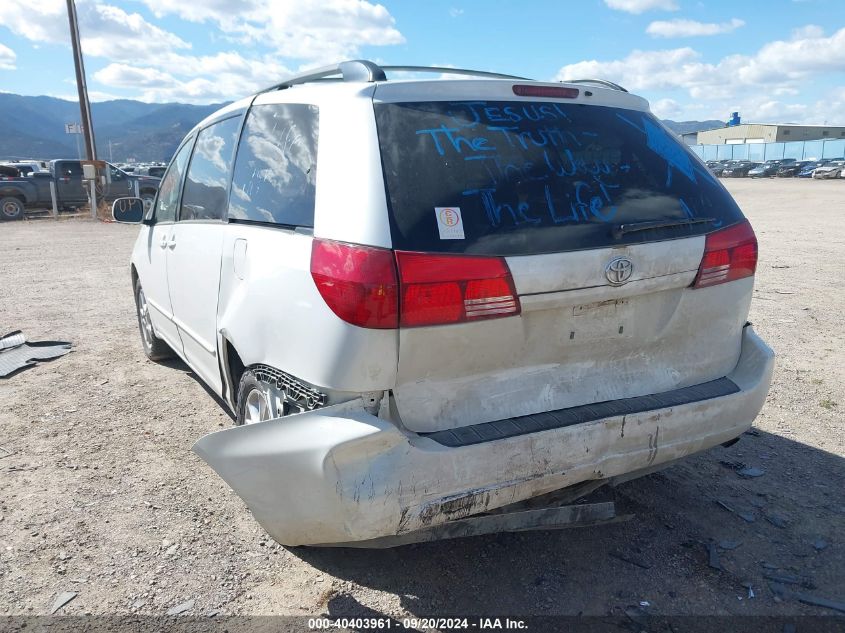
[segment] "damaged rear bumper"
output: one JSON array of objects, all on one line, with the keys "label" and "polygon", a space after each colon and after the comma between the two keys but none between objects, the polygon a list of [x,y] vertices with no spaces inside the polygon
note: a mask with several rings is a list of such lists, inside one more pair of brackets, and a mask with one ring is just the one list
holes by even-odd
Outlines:
[{"label": "damaged rear bumper", "polygon": [[618,476],[672,461],[733,439],[749,428],[765,402],[773,370],[774,354],[750,328],[745,327],[739,364],[728,377],[740,388],[736,393],[683,405],[613,416],[588,422],[466,446],[447,447],[429,438],[400,430],[390,422],[366,413],[359,400],[285,418],[221,431],[202,437],[193,448],[243,499],[259,523],[279,542],[289,545],[350,543],[410,532],[470,516],[586,481]]}]

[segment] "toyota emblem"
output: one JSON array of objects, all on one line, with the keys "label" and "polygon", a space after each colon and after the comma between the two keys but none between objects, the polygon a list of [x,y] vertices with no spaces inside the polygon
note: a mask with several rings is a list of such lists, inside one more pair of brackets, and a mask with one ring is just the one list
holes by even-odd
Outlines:
[{"label": "toyota emblem", "polygon": [[605,268],[605,276],[611,285],[621,285],[630,280],[633,272],[633,263],[626,257],[617,257],[610,261]]}]

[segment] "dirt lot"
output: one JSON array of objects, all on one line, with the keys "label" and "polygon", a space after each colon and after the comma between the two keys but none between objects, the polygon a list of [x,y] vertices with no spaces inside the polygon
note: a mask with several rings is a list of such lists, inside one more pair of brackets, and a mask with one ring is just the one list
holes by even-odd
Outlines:
[{"label": "dirt lot", "polygon": [[[483,537],[379,551],[286,549],[269,540],[239,499],[190,449],[195,439],[232,421],[183,364],[154,365],[141,354],[126,263],[138,228],[78,220],[38,220],[0,225],[0,333],[20,328],[32,339],[72,340],[75,352],[0,382],[0,615],[48,613],[58,593],[78,592],[61,614],[160,613],[192,599],[191,614],[415,615],[482,614],[613,614],[648,600],[642,609],[655,614],[829,614],[835,612],[774,595],[765,576],[779,576],[789,591],[845,602],[845,337],[841,323],[845,308],[845,181],[739,180],[725,182],[753,223],[760,241],[760,260],[751,320],[779,355],[771,393],[753,432],[729,449],[718,448],[657,474],[621,486],[611,493],[622,509],[636,514],[630,522],[594,529]],[[763,470],[763,476],[742,479],[737,472],[739,462]],[[710,567],[707,544],[712,542],[721,570]]]}]

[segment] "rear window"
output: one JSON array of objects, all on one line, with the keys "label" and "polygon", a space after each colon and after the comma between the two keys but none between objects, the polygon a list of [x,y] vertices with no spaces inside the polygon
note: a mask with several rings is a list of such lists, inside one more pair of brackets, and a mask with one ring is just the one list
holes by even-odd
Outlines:
[{"label": "rear window", "polygon": [[[522,255],[595,248],[699,235],[740,221],[743,215],[729,194],[683,144],[647,113],[600,106],[546,102],[463,101],[375,104],[375,111],[388,199],[393,245],[395,249],[438,252],[462,252],[495,255]],[[715,222],[626,233],[616,239],[613,229],[617,224],[709,217]]]}]

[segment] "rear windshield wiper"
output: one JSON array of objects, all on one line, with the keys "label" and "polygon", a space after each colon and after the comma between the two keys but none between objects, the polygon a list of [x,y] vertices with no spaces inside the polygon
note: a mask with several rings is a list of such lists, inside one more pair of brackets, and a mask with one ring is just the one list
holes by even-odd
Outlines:
[{"label": "rear windshield wiper", "polygon": [[612,232],[614,238],[619,239],[627,233],[656,229],[663,228],[667,228],[700,224],[708,224],[717,222],[715,218],[688,218],[690,219],[674,220],[650,221],[621,224],[614,226]]}]

